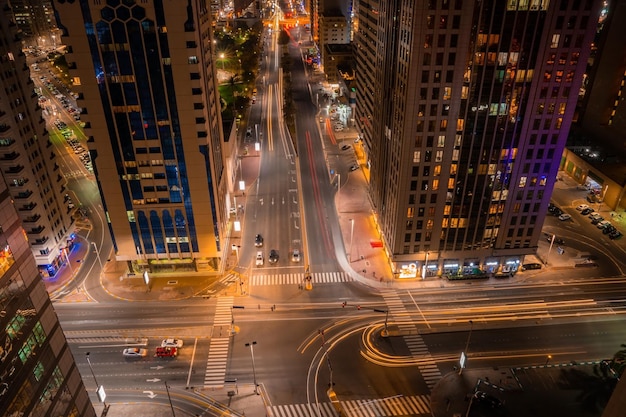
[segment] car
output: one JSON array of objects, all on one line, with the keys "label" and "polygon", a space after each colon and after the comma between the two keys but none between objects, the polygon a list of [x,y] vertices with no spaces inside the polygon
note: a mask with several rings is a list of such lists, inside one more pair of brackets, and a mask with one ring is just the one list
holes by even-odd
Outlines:
[{"label": "car", "polygon": [[563,238],[559,238],[555,236],[553,241],[553,235],[547,235],[546,238],[547,241],[556,244],[561,245],[565,243],[565,242]]},{"label": "car", "polygon": [[602,216],[598,213],[592,212],[589,216],[590,219],[602,218]]},{"label": "car", "polygon": [[498,408],[502,406],[502,402],[496,397],[483,391],[476,391],[474,394],[474,401],[492,408]]},{"label": "car", "polygon": [[264,259],[263,252],[259,251],[258,251],[256,255],[256,259],[255,264],[256,262],[256,266],[263,266],[264,264]]},{"label": "car", "polygon": [[273,249],[271,249],[269,255],[269,262],[272,263],[277,263],[279,259],[279,255],[277,250]]},{"label": "car", "polygon": [[609,234],[609,238],[613,240],[615,240],[621,238],[623,234],[620,231],[616,230]]},{"label": "car", "polygon": [[563,212],[560,208],[557,207],[556,206],[552,212],[552,215],[556,217],[557,217],[564,213]]},{"label": "car", "polygon": [[131,358],[136,358],[145,357],[147,354],[147,349],[139,348],[127,348],[123,350],[123,356]]},{"label": "car", "polygon": [[527,263],[522,265],[522,271],[529,270],[537,270],[542,268],[542,265],[539,263]]},{"label": "car", "polygon": [[174,347],[157,347],[156,350],[154,357],[176,357],[178,354],[178,348]]},{"label": "car", "polygon": [[609,225],[609,226],[603,228],[602,231],[603,234],[609,234],[617,230],[613,225]]},{"label": "car", "polygon": [[161,347],[172,347],[181,348],[183,345],[183,340],[181,339],[172,338],[168,338],[161,341]]},{"label": "car", "polygon": [[292,253],[292,257],[291,258],[292,262],[300,262],[301,260],[301,254],[299,250],[298,249],[294,249]]},{"label": "car", "polygon": [[594,217],[593,219],[592,217],[591,223],[594,225],[596,225],[603,221],[604,221],[603,217]]},{"label": "car", "polygon": [[600,229],[603,229],[610,226],[611,224],[608,220],[604,220],[597,223],[596,227]]},{"label": "car", "polygon": [[343,145],[341,148],[341,150],[345,150],[343,151],[351,149],[351,146],[346,144],[347,145]]},{"label": "car", "polygon": [[589,207],[587,208],[582,210],[581,213],[583,215],[588,215],[594,212],[594,209]]},{"label": "car", "polygon": [[570,220],[572,216],[566,213],[562,213],[558,218],[559,220],[563,221]]},{"label": "car", "polygon": [[585,204],[581,204],[576,207],[576,210],[581,211],[586,209],[589,208],[589,205]]},{"label": "car", "polygon": [[262,247],[264,241],[262,235],[258,234],[256,234],[255,239],[255,247]]},{"label": "car", "polygon": [[246,132],[246,136],[251,136],[252,134],[252,129],[249,127],[248,127]]},{"label": "car", "polygon": [[359,165],[355,164],[351,166],[350,166],[349,170],[352,172],[353,171],[355,171],[359,169]]}]

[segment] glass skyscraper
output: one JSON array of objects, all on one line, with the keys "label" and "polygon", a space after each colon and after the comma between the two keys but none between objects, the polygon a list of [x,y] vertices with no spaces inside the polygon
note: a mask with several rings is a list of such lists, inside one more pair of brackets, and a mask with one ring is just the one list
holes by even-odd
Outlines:
[{"label": "glass skyscraper", "polygon": [[488,273],[514,270],[527,255],[535,252],[559,167],[590,51],[601,4],[600,0],[436,0],[414,1],[392,0],[361,0],[356,3],[355,49],[357,56],[357,96],[356,119],[371,170],[370,190],[382,238],[395,269],[401,276],[414,276],[426,266],[426,275]]},{"label": "glass skyscraper", "polygon": [[219,269],[228,217],[225,204],[227,189],[222,148],[223,138],[219,96],[214,72],[212,48],[212,23],[208,0],[193,0],[178,2],[155,0],[140,1],[126,0],[82,1],[56,0],[54,5],[63,42],[68,48],[67,58],[80,105],[95,173],[109,224],[117,259],[131,261],[154,272],[193,271],[210,271]]}]

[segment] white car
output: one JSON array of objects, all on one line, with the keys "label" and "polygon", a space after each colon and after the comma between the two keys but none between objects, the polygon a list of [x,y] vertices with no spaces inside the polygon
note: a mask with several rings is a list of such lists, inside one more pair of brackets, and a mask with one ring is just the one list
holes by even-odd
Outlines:
[{"label": "white car", "polygon": [[264,252],[258,251],[256,257],[256,266],[263,266],[264,262],[264,258],[263,253]]},{"label": "white car", "polygon": [[123,350],[123,356],[128,357],[137,357],[135,358],[143,357],[147,356],[147,349],[139,348],[127,348]]},{"label": "white car", "polygon": [[571,215],[566,213],[563,213],[565,214],[561,214],[558,218],[559,218],[559,220],[563,221],[571,219]]},{"label": "white car", "polygon": [[296,262],[296,263],[301,261],[301,254],[299,250],[298,249],[294,249],[291,258],[292,262]]},{"label": "white car", "polygon": [[603,229],[611,225],[611,223],[607,220],[603,220],[597,224],[597,228],[602,229]]},{"label": "white car", "polygon": [[578,206],[577,205],[576,210],[581,211],[586,209],[589,208],[589,205],[585,204],[582,204]]},{"label": "white car", "polygon": [[161,344],[161,347],[172,347],[181,348],[183,345],[183,341],[182,339],[168,338],[169,339],[164,339]]}]

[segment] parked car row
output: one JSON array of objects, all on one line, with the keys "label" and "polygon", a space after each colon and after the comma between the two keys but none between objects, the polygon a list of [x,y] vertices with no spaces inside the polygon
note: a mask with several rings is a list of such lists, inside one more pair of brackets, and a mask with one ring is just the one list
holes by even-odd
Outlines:
[{"label": "parked car row", "polygon": [[622,237],[622,233],[609,221],[604,219],[599,213],[593,213],[589,215],[592,224],[597,225],[595,226],[603,232],[601,233],[608,235],[610,239],[615,240],[613,239],[618,239]]}]

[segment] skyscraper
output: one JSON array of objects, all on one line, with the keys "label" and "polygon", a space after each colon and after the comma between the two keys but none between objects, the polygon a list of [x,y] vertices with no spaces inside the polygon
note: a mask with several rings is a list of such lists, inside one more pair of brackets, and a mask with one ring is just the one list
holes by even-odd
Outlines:
[{"label": "skyscraper", "polygon": [[370,191],[382,237],[396,270],[405,275],[464,274],[513,270],[526,255],[535,252],[552,192],[599,15],[600,0],[431,0],[418,2],[362,0],[358,2],[355,39],[357,58],[357,120],[371,170]]},{"label": "skyscraper", "polygon": [[41,274],[45,277],[54,276],[65,259],[63,251],[71,249],[72,218],[68,205],[64,202],[65,188],[65,180],[62,174],[38,104],[38,99],[22,47],[21,32],[12,18],[11,10],[6,0],[1,0],[0,4],[4,17],[0,22],[0,80],[2,87],[0,91],[0,168],[9,186],[8,191],[14,202]]},{"label": "skyscraper", "polygon": [[132,0],[76,1],[56,0],[54,4],[63,42],[69,48],[66,57],[83,112],[80,118],[86,122],[85,130],[99,188],[109,224],[117,259],[139,263],[153,271],[210,271],[219,269],[228,217],[227,185],[222,152],[223,138],[219,99],[213,63],[211,18],[207,0],[190,0],[185,2],[156,0],[136,1]]},{"label": "skyscraper", "polygon": [[[2,330],[0,344],[0,416],[40,416],[51,415],[58,416],[95,417],[95,412],[90,401],[50,300],[39,274],[16,208],[2,172],[0,176],[0,326]],[[7,59],[7,53],[2,53],[3,61]]]}]

